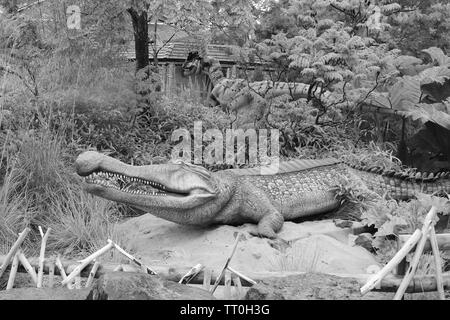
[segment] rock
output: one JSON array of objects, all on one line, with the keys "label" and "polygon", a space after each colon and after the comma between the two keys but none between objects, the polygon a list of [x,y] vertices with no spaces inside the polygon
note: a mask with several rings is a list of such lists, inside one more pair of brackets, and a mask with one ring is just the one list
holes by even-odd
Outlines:
[{"label": "rock", "polygon": [[289,276],[281,278],[271,278],[263,280],[249,289],[245,297],[246,300],[271,300],[273,299],[280,300],[284,299],[289,300],[352,300],[392,299],[394,293],[381,293],[371,292],[363,297],[360,292],[360,284],[355,279],[344,278],[323,274],[310,273],[302,275]]},{"label": "rock", "polygon": [[112,272],[101,276],[89,294],[87,300],[211,300],[215,299],[210,293],[205,290],[166,280],[158,276],[143,273],[121,272]]},{"label": "rock", "polygon": [[89,293],[89,289],[74,289],[70,290],[66,288],[61,287],[57,288],[25,288],[13,289],[6,291],[0,291],[0,300],[85,300]]}]

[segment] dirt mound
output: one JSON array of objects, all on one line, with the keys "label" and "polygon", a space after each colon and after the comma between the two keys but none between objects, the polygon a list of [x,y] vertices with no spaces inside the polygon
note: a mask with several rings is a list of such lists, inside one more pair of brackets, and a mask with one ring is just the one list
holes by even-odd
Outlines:
[{"label": "dirt mound", "polygon": [[241,272],[275,272],[292,271],[334,273],[366,273],[367,267],[378,264],[373,256],[366,250],[360,247],[349,245],[348,237],[351,230],[336,227],[331,220],[298,223],[285,222],[279,237],[284,240],[287,246],[278,246],[276,242],[263,238],[255,237],[248,233],[256,227],[249,224],[237,227],[229,226],[221,226],[205,228],[179,225],[147,214],[127,221],[121,224],[120,228],[128,239],[128,249],[134,253],[150,266],[183,267],[190,267],[200,263],[218,272],[223,265],[234,243],[236,235],[240,232],[244,235],[230,265]]}]

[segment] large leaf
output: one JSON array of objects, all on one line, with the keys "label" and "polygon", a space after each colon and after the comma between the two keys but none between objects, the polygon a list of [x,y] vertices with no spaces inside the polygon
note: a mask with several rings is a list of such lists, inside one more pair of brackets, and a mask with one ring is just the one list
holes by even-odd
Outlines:
[{"label": "large leaf", "polygon": [[448,79],[450,79],[450,68],[448,67],[432,67],[434,68],[429,68],[420,73],[419,77],[420,81],[420,85],[424,85],[432,83],[437,83],[442,84]]},{"label": "large leaf", "polygon": [[419,104],[415,104],[403,112],[404,115],[410,117],[414,120],[419,120],[425,123],[430,121],[439,125],[448,130],[450,130],[450,114],[447,106],[443,103],[429,104],[425,104],[421,103]]},{"label": "large leaf", "polygon": [[429,56],[434,64],[438,64],[439,66],[443,66],[450,65],[450,57],[447,56],[442,50],[442,49],[435,47],[431,47],[429,48],[421,51],[423,52],[429,55]]},{"label": "large leaf", "polygon": [[420,81],[417,77],[405,76],[393,86],[389,94],[391,103],[394,109],[403,111],[407,111],[414,105],[420,102],[421,94]]}]

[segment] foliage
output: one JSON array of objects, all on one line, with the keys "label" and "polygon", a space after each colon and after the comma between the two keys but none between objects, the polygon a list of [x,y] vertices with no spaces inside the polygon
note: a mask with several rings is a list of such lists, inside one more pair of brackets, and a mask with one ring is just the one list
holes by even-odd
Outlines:
[{"label": "foliage", "polygon": [[377,231],[373,237],[372,246],[379,251],[379,253],[385,260],[389,260],[396,252],[392,250],[395,245],[390,238],[399,232],[404,233],[412,233],[417,229],[421,229],[425,217],[433,205],[436,207],[438,214],[445,215],[450,214],[450,202],[448,198],[424,194],[417,194],[415,199],[411,201],[402,201],[398,203],[393,200],[380,199],[369,207],[368,210],[364,211],[361,216],[362,222],[366,225],[375,227]]}]

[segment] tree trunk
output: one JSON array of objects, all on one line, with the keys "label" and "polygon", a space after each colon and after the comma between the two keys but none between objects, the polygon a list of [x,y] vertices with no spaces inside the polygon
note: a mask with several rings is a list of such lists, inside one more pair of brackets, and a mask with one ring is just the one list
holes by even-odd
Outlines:
[{"label": "tree trunk", "polygon": [[136,60],[136,71],[146,67],[149,65],[149,51],[148,28],[148,17],[146,11],[142,11],[138,12],[134,8],[130,8],[126,11],[128,11],[132,19],[133,26],[134,32],[135,48]]}]

